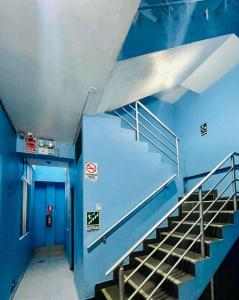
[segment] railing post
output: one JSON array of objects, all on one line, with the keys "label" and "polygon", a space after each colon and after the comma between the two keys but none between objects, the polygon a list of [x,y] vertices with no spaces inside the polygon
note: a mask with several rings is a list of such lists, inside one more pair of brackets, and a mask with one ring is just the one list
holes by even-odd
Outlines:
[{"label": "railing post", "polygon": [[139,141],[139,122],[138,107],[138,103],[136,100],[135,105],[135,112],[136,126],[136,140]]},{"label": "railing post", "polygon": [[176,151],[177,159],[176,157],[177,161],[177,169],[178,175],[180,171],[180,167],[179,163],[180,165],[179,158],[179,140],[180,139],[176,138]]},{"label": "railing post", "polygon": [[234,207],[234,211],[237,211],[237,192],[236,179],[235,164],[235,158],[233,154],[231,158],[232,175],[232,186],[234,195],[233,198]]},{"label": "railing post", "polygon": [[203,207],[203,201],[202,197],[203,199],[202,192],[202,187],[200,187],[199,190],[199,194],[200,210],[200,225],[201,241],[201,256],[204,257],[205,257],[205,239],[204,224]]},{"label": "railing post", "polygon": [[119,268],[118,276],[119,278],[119,298],[120,300],[124,300],[125,298],[125,291],[124,276],[124,268],[123,263],[122,263]]}]

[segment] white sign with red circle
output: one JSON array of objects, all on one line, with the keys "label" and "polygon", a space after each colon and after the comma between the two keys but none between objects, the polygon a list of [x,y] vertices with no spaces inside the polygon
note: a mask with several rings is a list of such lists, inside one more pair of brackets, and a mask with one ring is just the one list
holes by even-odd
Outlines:
[{"label": "white sign with red circle", "polygon": [[98,164],[94,162],[86,162],[85,165],[85,179],[87,179],[93,181],[97,181],[98,173]]}]

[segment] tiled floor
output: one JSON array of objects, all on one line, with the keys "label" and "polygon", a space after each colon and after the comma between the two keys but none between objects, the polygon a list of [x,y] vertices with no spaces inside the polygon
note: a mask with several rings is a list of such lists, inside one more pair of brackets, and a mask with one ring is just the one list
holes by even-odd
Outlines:
[{"label": "tiled floor", "polygon": [[73,274],[70,270],[63,251],[59,249],[50,248],[38,251],[32,260],[19,286],[13,299],[16,300],[77,300],[76,294],[73,281]]}]

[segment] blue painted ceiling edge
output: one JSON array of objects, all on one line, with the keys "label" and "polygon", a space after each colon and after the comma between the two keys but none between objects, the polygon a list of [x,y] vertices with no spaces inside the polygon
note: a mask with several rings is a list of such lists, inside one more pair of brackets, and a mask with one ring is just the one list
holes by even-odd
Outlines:
[{"label": "blue painted ceiling edge", "polygon": [[181,45],[198,41],[222,35],[233,33],[239,35],[239,0],[188,0],[188,7],[185,0],[143,0],[138,10],[137,17],[132,24],[128,34],[118,58],[119,61],[141,55],[174,47]]}]

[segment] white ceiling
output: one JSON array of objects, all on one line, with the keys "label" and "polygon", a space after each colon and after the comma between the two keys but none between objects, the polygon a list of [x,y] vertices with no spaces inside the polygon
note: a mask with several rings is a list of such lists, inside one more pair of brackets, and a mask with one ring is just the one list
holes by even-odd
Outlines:
[{"label": "white ceiling", "polygon": [[74,139],[83,109],[87,114],[94,114],[113,109],[153,94],[159,93],[161,99],[173,103],[189,89],[198,92],[204,91],[234,66],[238,62],[239,50],[238,38],[233,35],[224,36],[145,55],[123,61],[117,62],[118,55],[138,7],[140,0],[66,0],[28,0],[24,1],[14,0],[0,1],[0,97],[14,124],[18,131],[33,132],[36,137],[52,138],[60,142],[72,143]]},{"label": "white ceiling", "polygon": [[17,130],[33,132],[36,136],[50,138],[67,143],[72,143],[75,135],[87,95],[88,89],[92,87],[96,88],[96,92],[90,95],[86,107],[86,112],[95,113],[105,85],[109,77],[139,4],[140,0],[50,0],[10,0],[6,1],[0,0],[0,96]]},{"label": "white ceiling", "polygon": [[239,63],[239,41],[238,37],[232,34],[218,37],[197,42],[162,51],[156,52],[122,61],[118,62],[115,66],[99,107],[97,112],[102,112],[106,110],[112,110],[116,108],[151,95],[160,93],[159,97],[168,102],[172,103],[178,100],[189,89],[199,93],[203,92],[207,89],[232,68]]}]

